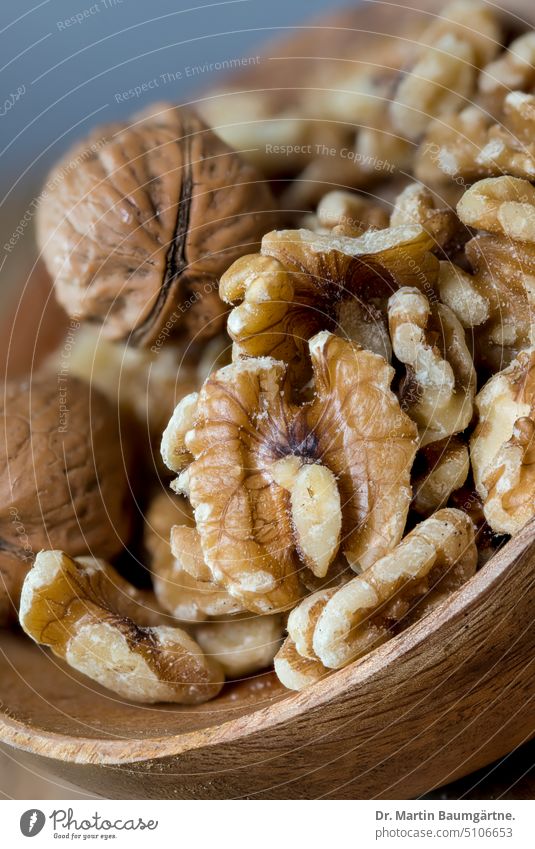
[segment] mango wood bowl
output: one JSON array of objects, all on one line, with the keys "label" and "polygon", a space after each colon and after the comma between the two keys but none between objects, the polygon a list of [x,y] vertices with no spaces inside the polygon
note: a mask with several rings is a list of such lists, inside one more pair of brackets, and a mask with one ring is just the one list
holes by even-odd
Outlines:
[{"label": "mango wood bowl", "polygon": [[[493,557],[475,577],[431,615],[359,662],[333,674],[304,693],[294,694],[284,690],[271,672],[225,688],[216,701],[197,707],[129,705],[88,681],[14,631],[0,633],[0,742],[17,749],[17,758],[88,790],[110,798],[376,798],[408,798],[422,794],[486,765],[529,739],[535,731],[531,702],[535,693],[535,597],[532,588],[535,577],[535,526],[532,522]],[[281,56],[343,56],[346,41],[353,51],[372,32],[400,32],[402,21],[416,12],[395,13],[390,5],[375,4],[332,19],[319,30],[304,32],[278,49]],[[25,368],[46,350],[61,325],[44,284],[32,281],[14,323],[26,332],[7,358],[10,373]],[[35,350],[27,345],[33,315],[43,314]]]}]

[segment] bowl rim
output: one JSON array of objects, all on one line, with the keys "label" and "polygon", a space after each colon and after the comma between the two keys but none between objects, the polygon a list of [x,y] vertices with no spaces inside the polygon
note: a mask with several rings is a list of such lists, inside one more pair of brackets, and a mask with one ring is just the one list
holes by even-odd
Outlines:
[{"label": "bowl rim", "polygon": [[474,576],[423,619],[372,651],[362,659],[330,674],[304,691],[289,694],[269,705],[248,711],[238,717],[187,732],[155,737],[99,738],[79,737],[32,727],[9,715],[9,706],[4,704],[0,716],[0,742],[30,753],[73,763],[119,765],[179,756],[194,750],[237,741],[259,731],[266,731],[296,718],[329,702],[340,699],[365,681],[387,675],[389,666],[397,663],[433,635],[437,641],[441,630],[465,614],[473,605],[481,603],[508,572],[523,564],[525,557],[535,551],[535,518],[488,560]]}]

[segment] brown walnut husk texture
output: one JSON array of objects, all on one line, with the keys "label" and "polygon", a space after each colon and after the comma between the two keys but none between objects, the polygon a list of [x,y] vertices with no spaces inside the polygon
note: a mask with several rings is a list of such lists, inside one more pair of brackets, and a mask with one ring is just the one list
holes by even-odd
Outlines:
[{"label": "brown walnut husk texture", "polygon": [[0,471],[0,625],[9,620],[17,603],[23,579],[38,551],[44,548],[57,548],[69,551],[73,556],[89,554],[110,559],[119,553],[128,539],[131,519],[126,467],[127,459],[122,453],[115,410],[103,396],[77,379],[69,378],[65,385],[65,395],[59,395],[57,377],[34,378],[31,383],[8,385],[3,399],[1,412]]},{"label": "brown walnut husk texture", "polygon": [[101,127],[70,151],[51,174],[38,212],[38,242],[48,268],[55,281],[57,297],[69,314],[101,324],[106,337],[149,346],[165,327],[165,333],[212,337],[221,329],[225,309],[217,294],[217,279],[238,256],[249,251],[273,224],[273,201],[269,189],[255,169],[240,158],[191,111],[160,103],[124,122]]}]

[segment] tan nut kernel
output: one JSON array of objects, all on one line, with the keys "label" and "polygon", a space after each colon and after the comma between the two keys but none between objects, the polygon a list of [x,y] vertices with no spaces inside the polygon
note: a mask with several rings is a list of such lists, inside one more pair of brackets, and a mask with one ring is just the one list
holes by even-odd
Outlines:
[{"label": "tan nut kernel", "polygon": [[509,237],[510,239],[534,243],[535,239],[535,187],[524,179],[508,176],[480,180],[466,191],[457,205],[458,216],[466,225]]},{"label": "tan nut kernel", "polygon": [[390,115],[395,128],[408,139],[416,140],[424,133],[431,120],[437,116],[458,110],[471,96],[475,88],[476,76],[476,56],[473,48],[468,41],[462,40],[451,34],[445,34],[433,45],[427,48],[412,70],[401,82],[390,108]]},{"label": "tan nut kernel", "polygon": [[411,183],[397,196],[390,220],[390,226],[419,225],[433,237],[436,247],[443,247],[449,243],[459,230],[459,222],[453,210],[439,203],[436,197],[430,190],[420,183]]},{"label": "tan nut kernel", "polygon": [[470,464],[468,448],[460,439],[455,437],[445,439],[431,444],[423,448],[417,456],[415,467],[416,473],[413,477],[413,488],[414,492],[413,509],[421,515],[427,516],[446,505],[451,494],[464,485],[470,470]]},{"label": "tan nut kernel", "polygon": [[490,176],[510,175],[531,180],[535,179],[535,144],[534,140],[535,120],[535,96],[514,90],[506,96],[503,106],[503,116],[500,122],[489,128],[485,145],[478,154],[477,161]]},{"label": "tan nut kernel", "polygon": [[303,644],[308,655],[312,648],[313,658],[328,668],[340,668],[370,651],[401,628],[426,614],[474,574],[477,561],[473,524],[468,516],[460,511],[450,508],[441,510],[421,523],[389,554],[377,561],[364,572],[337,590],[319,593],[305,601],[308,615],[300,617],[297,610],[293,611],[288,624],[289,636],[298,650]]},{"label": "tan nut kernel", "polygon": [[452,34],[463,40],[468,41],[474,50],[478,67],[491,61],[498,52],[501,44],[501,29],[499,20],[494,8],[479,0],[453,0],[442,9],[439,16],[433,19],[422,35],[421,41],[425,44],[434,44],[446,34]]},{"label": "tan nut kernel", "polygon": [[181,629],[167,626],[141,627],[117,608],[117,592],[109,587],[120,579],[111,567],[105,567],[98,561],[84,562],[76,561],[59,551],[41,551],[25,580],[21,596],[20,623],[25,632],[39,644],[49,646],[56,655],[66,660],[69,665],[103,686],[130,700],[151,703],[162,701],[194,704],[205,701],[217,695],[223,683],[223,673],[216,663],[206,658],[197,644]]},{"label": "tan nut kernel", "polygon": [[482,96],[484,107],[495,115],[499,116],[505,98],[510,91],[531,91],[535,82],[535,33],[531,31],[521,35],[510,43],[508,48],[494,61],[484,67],[478,79],[478,90]]},{"label": "tan nut kernel", "polygon": [[233,356],[272,356],[289,364],[290,383],[298,387],[311,377],[306,343],[317,332],[327,327],[352,340],[390,357],[386,328],[386,298],[399,286],[407,284],[432,287],[438,275],[438,260],[430,252],[434,240],[418,226],[404,226],[379,230],[369,230],[356,239],[335,234],[322,235],[306,230],[275,231],[266,235],[262,243],[262,255],[247,256],[233,265],[222,278],[220,288],[221,296],[230,303],[243,298],[243,303],[235,307],[229,318],[228,329],[234,341]]},{"label": "tan nut kernel", "polygon": [[200,622],[210,617],[237,613],[242,610],[241,605],[222,588],[215,584],[203,559],[199,536],[196,530],[190,505],[185,498],[164,492],[157,495],[152,501],[147,512],[144,544],[150,555],[150,567],[156,596],[162,608],[178,620],[185,622]]},{"label": "tan nut kernel", "polygon": [[278,678],[285,687],[292,690],[301,691],[322,679],[332,671],[324,667],[319,660],[302,657],[297,651],[294,642],[288,637],[274,658],[274,667]]},{"label": "tan nut kernel", "polygon": [[335,190],[325,194],[318,205],[316,212],[318,220],[320,226],[331,230],[336,227],[339,234],[353,237],[357,237],[369,229],[383,229],[388,226],[388,215],[385,209],[359,194],[340,190]]},{"label": "tan nut kernel", "polygon": [[[313,373],[314,400],[300,405],[294,404],[285,389],[285,364],[266,358],[244,359],[213,374],[201,389],[192,427],[185,439],[194,460],[179,478],[178,487],[189,494],[205,560],[215,581],[250,610],[264,613],[293,606],[303,592],[299,574],[310,566],[321,576],[335,560],[339,548],[355,568],[363,568],[398,542],[403,532],[410,497],[409,476],[415,449],[415,429],[389,388],[393,371],[382,358],[324,331],[309,341]],[[300,516],[304,498],[315,514]],[[323,487],[328,499],[328,510],[319,497]],[[316,533],[323,524],[328,545]],[[291,481],[292,470],[297,469],[297,483]],[[340,534],[338,530],[338,510],[342,513]],[[311,494],[303,492],[312,484]]]},{"label": "tan nut kernel", "polygon": [[195,638],[207,656],[217,661],[221,666],[226,676],[233,679],[252,674],[268,668],[280,647],[283,633],[283,623],[281,615],[256,616],[252,613],[203,623],[195,628]]},{"label": "tan nut kernel", "polygon": [[488,167],[478,161],[478,155],[488,141],[488,130],[492,122],[492,118],[477,106],[466,106],[462,111],[433,120],[429,125],[415,156],[414,169],[415,176],[426,185],[456,183],[465,188],[467,183],[488,175]]},{"label": "tan nut kernel", "polygon": [[438,289],[441,301],[452,310],[464,328],[472,328],[483,324],[490,318],[490,304],[489,299],[479,281],[458,266],[448,261],[441,261],[438,283]]},{"label": "tan nut kernel", "polygon": [[479,392],[476,401],[479,417],[479,423],[471,439],[471,458],[476,488],[483,501],[485,517],[493,530],[498,533],[515,534],[535,513],[535,348],[521,352],[506,369],[492,377]]},{"label": "tan nut kernel", "polygon": [[464,430],[472,419],[474,398],[476,387],[476,375],[471,356],[466,344],[464,330],[452,311],[442,304],[433,304],[417,289],[405,287],[399,290],[390,298],[388,308],[390,330],[394,352],[399,360],[407,366],[407,378],[401,390],[402,403],[418,425],[421,445],[423,446]]}]

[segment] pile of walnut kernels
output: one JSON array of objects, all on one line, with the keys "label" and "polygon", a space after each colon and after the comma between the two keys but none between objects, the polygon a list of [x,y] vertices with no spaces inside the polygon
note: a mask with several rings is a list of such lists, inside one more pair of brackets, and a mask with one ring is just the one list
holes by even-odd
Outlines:
[{"label": "pile of walnut kernels", "polygon": [[[385,40],[385,57],[341,67],[320,93],[304,89],[297,104],[259,107],[251,94],[205,100],[202,115],[161,104],[123,123],[101,128],[58,164],[59,178],[39,209],[38,240],[60,303],[80,324],[71,358],[71,392],[79,393],[79,428],[71,410],[69,451],[80,453],[76,468],[65,470],[72,499],[93,498],[91,534],[64,509],[31,564],[19,557],[15,538],[2,565],[14,599],[22,584],[19,618],[24,631],[90,678],[130,700],[197,703],[217,695],[225,680],[251,676],[273,664],[281,683],[298,691],[358,659],[427,614],[473,575],[508,536],[517,533],[535,512],[535,50],[535,33],[508,36],[489,5],[457,0],[431,21],[415,42]],[[121,552],[142,525],[151,589],[130,582]],[[57,438],[56,410],[45,420],[55,363],[50,361],[33,388],[34,404],[43,396],[43,455]],[[73,433],[87,434],[87,417],[114,433],[81,454]],[[22,523],[35,520],[41,501],[30,490],[16,505]],[[303,160],[319,139],[355,155]],[[13,438],[14,453],[38,438],[31,431]],[[59,447],[47,468],[64,471]],[[138,509],[131,521],[132,496]]]}]

